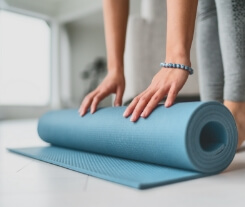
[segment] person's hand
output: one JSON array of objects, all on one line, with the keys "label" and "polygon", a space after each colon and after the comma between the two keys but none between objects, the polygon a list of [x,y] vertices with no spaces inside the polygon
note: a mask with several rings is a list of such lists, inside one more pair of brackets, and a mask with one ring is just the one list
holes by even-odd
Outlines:
[{"label": "person's hand", "polygon": [[120,106],[122,103],[122,98],[125,88],[125,81],[124,74],[125,73],[114,70],[112,71],[108,71],[107,75],[100,85],[93,91],[86,96],[82,102],[82,103],[79,110],[80,115],[83,116],[85,115],[89,107],[90,107],[90,112],[93,113],[95,112],[98,105],[100,101],[101,101],[106,97],[112,93],[116,93],[116,97],[114,103],[115,106]]},{"label": "person's hand", "polygon": [[125,118],[132,114],[130,121],[136,122],[140,116],[144,118],[148,117],[153,110],[163,98],[167,95],[167,98],[165,103],[165,107],[169,107],[173,104],[176,97],[178,93],[181,89],[185,83],[188,77],[188,72],[183,70],[179,69],[162,68],[154,77],[149,87],[144,91],[136,97],[133,100],[126,109],[123,115]]}]

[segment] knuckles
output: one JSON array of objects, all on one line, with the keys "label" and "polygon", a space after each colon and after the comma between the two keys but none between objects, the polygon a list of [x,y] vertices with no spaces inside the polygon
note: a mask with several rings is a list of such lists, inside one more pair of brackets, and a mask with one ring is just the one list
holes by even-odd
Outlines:
[{"label": "knuckles", "polygon": [[134,98],[133,101],[134,102],[138,102],[140,99],[140,97],[138,96]]},{"label": "knuckles", "polygon": [[96,102],[99,102],[101,98],[98,94],[97,96],[96,96],[92,99]]},{"label": "knuckles", "polygon": [[139,114],[142,112],[142,109],[137,107],[136,109],[135,107],[134,113]]},{"label": "knuckles", "polygon": [[148,101],[148,97],[144,96],[143,96],[138,100],[142,102],[147,102]]},{"label": "knuckles", "polygon": [[159,100],[159,96],[158,95],[154,95],[156,96],[153,96],[153,101],[158,101]]}]

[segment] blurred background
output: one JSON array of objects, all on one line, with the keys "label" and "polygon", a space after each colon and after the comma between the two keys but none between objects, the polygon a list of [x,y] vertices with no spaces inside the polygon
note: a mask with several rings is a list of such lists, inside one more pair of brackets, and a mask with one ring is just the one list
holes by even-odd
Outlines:
[{"label": "blurred background", "polygon": [[[64,108],[78,108],[84,96],[98,85],[106,74],[106,52],[103,22],[102,0],[41,0],[0,0],[0,120],[13,119],[36,118],[48,110]],[[164,61],[165,55],[166,21],[166,2],[162,0],[131,0],[124,61],[125,60],[126,89],[124,97],[124,103],[128,103],[135,96],[147,87],[155,73],[159,70],[159,63]],[[190,77],[187,83],[180,93],[177,101],[186,101],[199,100],[198,75],[195,51],[195,39],[194,39],[191,53],[192,65],[195,71],[194,75]],[[112,105],[113,95],[101,102],[100,107]]]}]

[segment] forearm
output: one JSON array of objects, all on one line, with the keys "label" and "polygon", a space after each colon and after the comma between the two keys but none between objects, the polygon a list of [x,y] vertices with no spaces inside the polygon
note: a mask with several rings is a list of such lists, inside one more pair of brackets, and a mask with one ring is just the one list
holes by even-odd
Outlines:
[{"label": "forearm", "polygon": [[127,23],[129,8],[129,0],[104,0],[103,3],[105,30],[106,42],[107,54],[108,70],[123,70],[123,60],[125,43],[126,33]]},{"label": "forearm", "polygon": [[193,37],[195,22],[197,6],[198,0],[167,0],[167,31],[166,58],[166,62],[173,62],[185,64],[190,65],[190,51]]}]

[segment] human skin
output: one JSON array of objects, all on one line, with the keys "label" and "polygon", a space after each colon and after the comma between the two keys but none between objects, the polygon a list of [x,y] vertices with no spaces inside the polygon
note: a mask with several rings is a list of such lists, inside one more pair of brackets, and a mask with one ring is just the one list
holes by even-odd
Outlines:
[{"label": "human skin", "polygon": [[[110,94],[115,92],[116,96],[114,104],[116,106],[120,106],[122,102],[122,98],[125,87],[125,82],[123,66],[123,57],[124,51],[129,4],[129,0],[104,0],[103,4],[107,53],[108,73],[103,82],[93,91],[86,96],[83,101],[79,110],[80,115],[84,116],[89,108],[91,113],[94,113],[100,101]],[[190,57],[190,50],[193,36],[196,13],[197,5],[197,0],[167,0],[167,7],[168,12],[167,21],[167,34],[166,57],[164,61],[178,63],[191,66]],[[181,69],[175,70],[168,68],[162,68],[154,77],[149,87],[135,98],[127,108],[123,115],[126,117],[132,115],[130,120],[134,122],[137,121],[140,116],[146,118],[163,98],[167,96],[165,107],[170,107],[173,103],[178,93],[185,83],[189,75],[187,71]]]},{"label": "human skin", "polygon": [[89,108],[91,113],[95,112],[99,102],[112,93],[116,93],[116,97],[114,103],[115,106],[120,106],[122,103],[122,99],[125,88],[125,84],[124,69],[123,59],[125,44],[126,32],[127,22],[129,10],[129,0],[103,0],[103,7],[105,27],[106,44],[107,54],[107,63],[108,71],[107,75],[100,85],[93,91],[86,96],[82,102],[79,111],[80,115],[84,116]]},{"label": "human skin", "polygon": [[[193,37],[195,22],[197,6],[197,0],[167,0],[167,30],[166,51],[166,55],[165,62],[172,63],[178,63],[186,65],[191,66],[190,57],[190,51]],[[144,91],[136,97],[133,100],[127,108],[124,114],[125,118],[131,115],[131,121],[136,121],[140,116],[144,118],[148,117],[152,111],[165,96],[167,96],[164,106],[168,107],[172,106],[177,95],[185,83],[188,77],[188,72],[181,69],[175,70],[168,68],[162,68],[154,77],[149,87]]]},{"label": "human skin", "polygon": [[224,100],[224,105],[229,109],[233,116],[235,120],[238,131],[238,143],[237,148],[240,148],[242,144],[245,140],[245,102],[236,102],[228,100]]},{"label": "human skin", "polygon": [[[122,103],[122,99],[125,88],[125,84],[123,58],[125,43],[126,31],[129,8],[129,0],[104,0],[103,5],[105,28],[107,54],[108,72],[105,78],[99,86],[85,97],[79,109],[80,116],[84,116],[90,107],[91,114],[95,112],[99,102],[112,93],[116,94],[114,105],[119,107]],[[191,66],[190,55],[190,51],[193,37],[198,0],[167,0],[167,30],[166,53],[165,62],[178,63]],[[144,118],[148,117],[153,110],[166,95],[166,100],[164,106],[168,107],[172,106],[179,92],[187,80],[189,75],[187,71],[181,69],[175,70],[168,68],[161,68],[157,74],[153,78],[151,83],[148,88],[138,95],[133,100],[126,109],[123,115],[125,117],[131,116],[130,120],[134,122],[138,120],[140,116]],[[245,139],[245,102],[235,102],[231,100],[224,100],[224,105],[230,110],[234,117],[237,125],[239,138],[238,143],[239,148]]]}]

